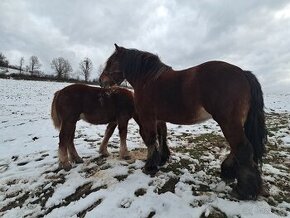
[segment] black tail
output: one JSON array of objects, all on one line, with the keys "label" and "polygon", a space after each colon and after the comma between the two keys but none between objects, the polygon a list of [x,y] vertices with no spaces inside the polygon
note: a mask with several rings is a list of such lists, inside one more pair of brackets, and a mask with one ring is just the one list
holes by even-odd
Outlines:
[{"label": "black tail", "polygon": [[263,95],[262,91],[261,86],[256,77],[249,71],[244,71],[245,74],[249,82],[251,89],[251,97],[250,108],[244,128],[245,129],[245,133],[248,139],[253,146],[254,154],[254,160],[258,165],[258,163],[262,164],[262,157],[265,153],[265,144],[267,141],[267,132],[265,123],[264,104]]}]

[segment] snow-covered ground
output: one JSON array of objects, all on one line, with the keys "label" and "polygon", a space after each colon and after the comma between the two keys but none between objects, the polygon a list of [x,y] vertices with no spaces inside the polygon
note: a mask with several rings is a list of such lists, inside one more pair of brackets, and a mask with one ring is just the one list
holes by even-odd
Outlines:
[{"label": "snow-covered ground", "polygon": [[169,163],[162,167],[155,177],[151,177],[142,173],[142,169],[146,155],[146,149],[138,133],[139,129],[134,121],[130,121],[128,129],[128,146],[132,156],[130,160],[122,160],[118,158],[119,139],[117,130],[110,140],[109,150],[112,156],[102,159],[97,152],[106,126],[102,125],[94,126],[82,121],[78,121],[75,137],[76,148],[85,161],[83,164],[75,165],[71,171],[67,172],[58,169],[57,149],[58,145],[58,131],[54,129],[50,117],[50,107],[54,92],[68,85],[68,83],[62,83],[8,80],[0,79],[0,217],[135,217],[206,217],[212,215],[216,217],[269,217],[290,216],[290,169],[290,94],[276,95],[265,95],[269,138],[268,151],[263,168],[265,184],[269,187],[271,197],[267,198],[261,197],[256,201],[239,201],[231,196],[232,184],[227,184],[219,178],[220,165],[225,156],[229,151],[218,126],[213,120],[200,124],[189,126],[168,125],[168,138],[172,153]]}]

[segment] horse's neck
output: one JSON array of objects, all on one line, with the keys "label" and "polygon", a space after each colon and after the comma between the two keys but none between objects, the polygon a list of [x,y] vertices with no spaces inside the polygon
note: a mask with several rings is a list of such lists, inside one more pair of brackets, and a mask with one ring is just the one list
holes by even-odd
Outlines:
[{"label": "horse's neck", "polygon": [[126,77],[126,75],[125,74],[125,78],[128,82],[133,88],[134,90],[139,89],[143,89],[144,87],[154,83],[158,80],[158,78],[162,76],[166,76],[168,74],[175,74],[176,72],[171,67],[164,64],[155,74],[147,78],[146,77],[139,77],[141,78],[135,77]]}]

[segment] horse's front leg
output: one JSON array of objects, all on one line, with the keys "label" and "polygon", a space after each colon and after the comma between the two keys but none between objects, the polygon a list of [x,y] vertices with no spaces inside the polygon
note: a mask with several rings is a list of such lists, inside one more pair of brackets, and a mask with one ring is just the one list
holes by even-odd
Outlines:
[{"label": "horse's front leg", "polygon": [[166,163],[170,156],[170,152],[167,141],[167,129],[166,122],[160,121],[157,124],[158,141],[159,143],[160,161],[159,165],[162,166]]},{"label": "horse's front leg", "polygon": [[120,158],[124,159],[128,159],[130,158],[130,154],[129,154],[126,141],[127,139],[127,131],[128,121],[130,121],[126,118],[122,118],[118,120],[118,125],[120,140]]},{"label": "horse's front leg", "polygon": [[105,157],[109,156],[109,153],[107,149],[108,142],[114,131],[117,125],[117,123],[116,122],[112,122],[110,123],[109,123],[106,129],[104,138],[103,139],[99,149],[99,153],[103,156]]},{"label": "horse's front leg", "polygon": [[140,128],[140,133],[142,138],[148,149],[147,158],[147,159],[143,172],[150,175],[154,175],[156,174],[158,170],[158,166],[160,163],[160,155],[157,149],[158,148],[157,139],[157,130],[156,121],[146,121],[148,122],[143,122]]}]

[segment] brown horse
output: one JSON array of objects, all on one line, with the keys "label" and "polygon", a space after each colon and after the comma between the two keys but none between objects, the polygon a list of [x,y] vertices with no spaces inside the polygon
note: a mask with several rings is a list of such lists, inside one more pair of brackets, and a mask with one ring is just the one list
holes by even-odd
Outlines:
[{"label": "brown horse", "polygon": [[[139,124],[138,116],[136,115],[134,105],[134,97],[133,93],[127,89],[118,87],[106,88],[93,87],[80,84],[75,84],[66,87],[61,90],[56,92],[54,96],[51,108],[51,117],[56,128],[60,129],[59,140],[59,156],[60,166],[67,170],[71,170],[71,165],[69,161],[77,163],[83,163],[82,159],[78,154],[73,143],[75,130],[77,121],[81,119],[92,124],[106,124],[108,123],[103,140],[100,146],[99,153],[104,156],[108,156],[109,154],[107,147],[109,139],[112,135],[116,127],[118,126],[120,138],[120,157],[124,159],[128,158],[129,154],[126,142],[128,121],[133,117],[135,121]],[[167,154],[167,159],[170,153],[168,148],[166,139],[167,133],[166,122],[158,122],[158,141],[163,147],[163,153]]]},{"label": "brown horse", "polygon": [[262,192],[262,179],[258,166],[261,162],[265,151],[266,133],[264,114],[264,105],[261,87],[255,76],[251,73],[231,64],[219,61],[211,61],[180,71],[176,71],[161,62],[158,56],[147,52],[120,47],[115,44],[116,49],[107,61],[106,65],[100,79],[100,83],[104,86],[119,84],[126,79],[134,89],[136,111],[139,117],[141,126],[141,135],[148,149],[147,161],[144,170],[148,174],[155,174],[161,158],[157,148],[156,135],[157,131],[156,124],[157,120],[179,124],[194,124],[212,118],[219,124],[231,148],[231,152],[223,162],[221,166],[221,177],[225,179],[237,179],[237,185],[235,189],[241,199],[254,199]]},{"label": "brown horse", "polygon": [[60,129],[59,140],[59,157],[60,165],[66,170],[71,170],[71,165],[68,158],[70,157],[71,162],[82,163],[82,159],[78,154],[73,143],[75,130],[77,121],[81,119],[93,124],[105,124],[109,123],[106,129],[105,135],[101,144],[99,151],[99,153],[105,156],[108,156],[107,146],[108,142],[116,127],[118,124],[120,139],[120,157],[125,158],[129,156],[126,143],[127,127],[128,121],[134,116],[134,108],[133,93],[127,89],[115,87],[106,89],[79,84],[75,84],[66,87],[55,93],[51,108],[51,116],[55,127]]}]

